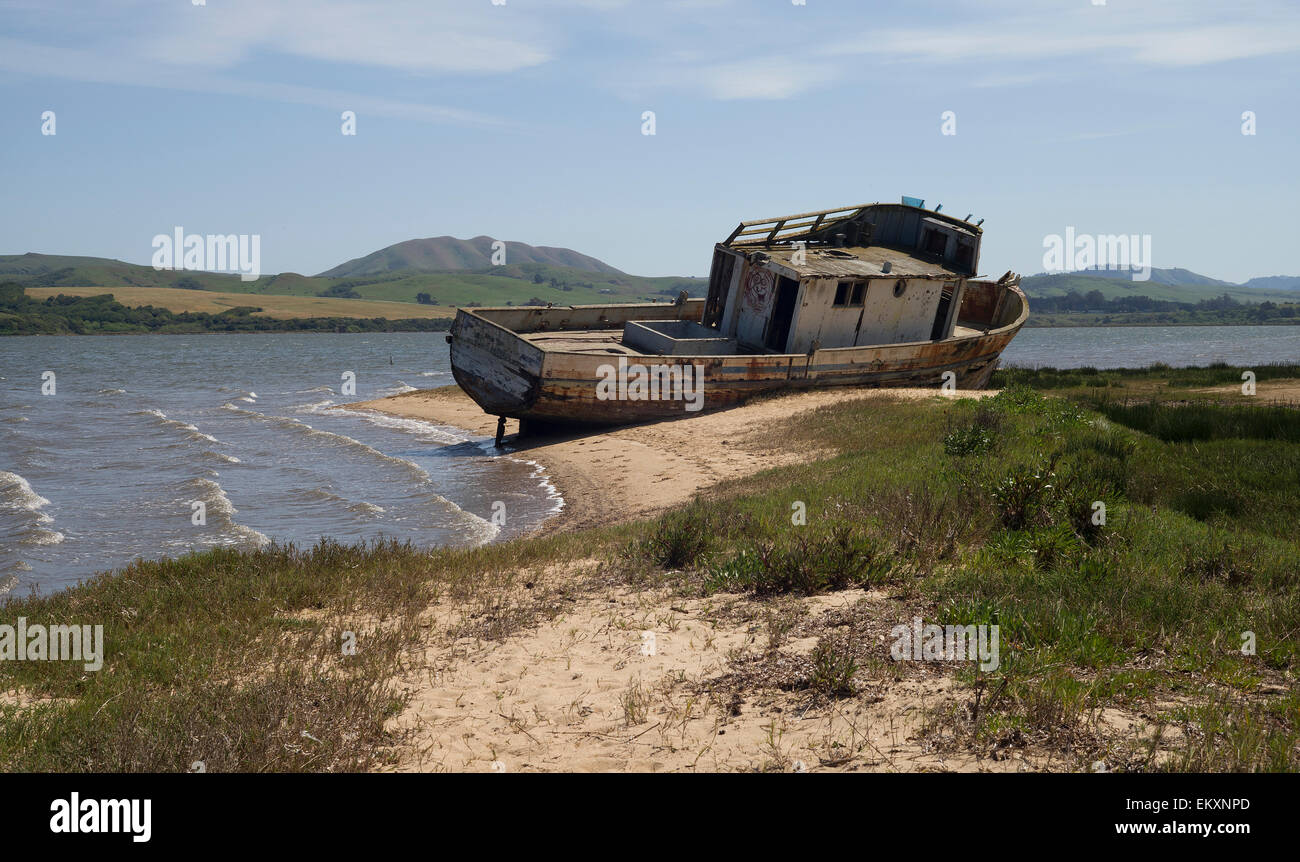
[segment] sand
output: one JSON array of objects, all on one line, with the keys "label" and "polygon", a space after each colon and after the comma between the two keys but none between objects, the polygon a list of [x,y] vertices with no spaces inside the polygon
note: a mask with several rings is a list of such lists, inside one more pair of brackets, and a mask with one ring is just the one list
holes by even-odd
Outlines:
[{"label": "sand", "polygon": [[[664,592],[620,588],[580,598],[558,617],[500,642],[430,638],[425,651],[425,671],[406,680],[413,700],[390,728],[408,740],[398,751],[394,771],[502,772],[965,771],[1026,771],[1044,768],[1046,759],[1031,753],[992,758],[939,750],[926,727],[936,712],[966,702],[970,695],[955,685],[946,668],[910,668],[902,679],[863,672],[857,696],[834,701],[810,697],[808,692],[731,681],[735,671],[768,652],[762,608],[739,596],[687,599]],[[890,623],[898,612],[895,602],[883,592],[848,591],[787,602],[787,611],[809,622],[856,608],[859,615]],[[776,668],[810,654],[818,638],[800,637],[784,645]],[[578,573],[552,572],[552,578],[576,577]],[[736,613],[727,602],[758,613]],[[887,660],[884,641],[874,647]]]},{"label": "sand", "polygon": [[[735,408],[691,417],[623,428],[590,430],[555,436],[519,439],[516,420],[507,421],[507,449],[542,465],[566,503],[561,514],[544,525],[543,530],[574,529],[636,519],[689,501],[695,494],[719,482],[787,464],[813,460],[828,454],[811,450],[790,451],[769,433],[776,421],[824,406],[846,401],[877,398],[939,398],[932,389],[833,389],[798,392],[760,400]],[[349,409],[365,409],[457,427],[481,435],[495,435],[496,417],[484,413],[459,387],[452,386],[344,405]],[[958,391],[958,397],[979,397],[992,392]]]},{"label": "sand", "polygon": [[[446,596],[427,610],[426,631],[400,684],[411,700],[389,726],[397,742],[387,768],[395,771],[516,772],[588,771],[682,772],[699,771],[1032,771],[1074,768],[1049,751],[1033,748],[975,753],[952,743],[952,715],[968,715],[976,690],[954,682],[954,664],[891,661],[888,632],[921,611],[906,593],[852,590],[812,597],[763,600],[722,594],[694,600],[666,590],[623,585],[608,561],[593,558],[514,571],[488,605],[465,606]],[[636,518],[679,504],[722,480],[823,455],[814,451],[789,451],[771,433],[781,420],[839,401],[882,398],[937,399],[934,389],[907,390],[823,390],[779,396],[725,411],[649,425],[506,442],[545,468],[568,505],[545,529],[569,529]],[[804,667],[819,639],[847,637],[865,645],[871,655],[857,675],[857,694],[832,700],[781,681]],[[479,435],[493,435],[496,423],[454,386],[346,406],[459,427]],[[504,636],[489,634],[491,617],[532,603],[537,613]],[[1141,730],[1139,717],[1124,713],[1097,729],[1105,737],[1131,736]],[[774,644],[777,617],[793,622]]]}]

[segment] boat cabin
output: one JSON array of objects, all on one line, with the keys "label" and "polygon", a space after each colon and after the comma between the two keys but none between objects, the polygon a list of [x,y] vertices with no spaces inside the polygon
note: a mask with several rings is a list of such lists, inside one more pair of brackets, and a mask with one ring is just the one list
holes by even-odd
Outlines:
[{"label": "boat cabin", "polygon": [[935,341],[953,336],[967,280],[976,274],[982,229],[976,224],[923,208],[924,201],[906,198],[903,204],[874,204],[741,223],[727,240],[715,246],[708,296],[700,330],[732,342],[732,353],[801,354],[822,349]]}]

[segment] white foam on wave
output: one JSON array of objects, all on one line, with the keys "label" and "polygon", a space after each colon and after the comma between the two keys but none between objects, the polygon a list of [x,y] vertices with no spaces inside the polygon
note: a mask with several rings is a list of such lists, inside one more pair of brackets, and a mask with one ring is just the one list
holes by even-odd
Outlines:
[{"label": "white foam on wave", "polygon": [[216,519],[224,531],[229,544],[238,544],[249,543],[261,548],[270,542],[270,538],[256,530],[237,523],[233,518],[238,511],[219,483],[211,479],[200,477],[196,477],[184,483],[184,487],[196,491],[200,500],[205,504],[207,515]]},{"label": "white foam on wave", "polygon": [[[426,442],[447,445],[469,442],[472,438],[464,431],[453,426],[441,425],[423,420],[395,416],[377,411],[348,409],[339,407],[329,408],[329,413],[360,418],[377,426],[414,433],[420,436],[420,442]],[[323,412],[324,408],[312,412]]]},{"label": "white foam on wave", "polygon": [[411,386],[404,381],[398,380],[396,384],[385,389],[379,390],[378,397],[385,398],[403,394],[415,391],[418,391],[418,387]]},{"label": "white foam on wave", "polygon": [[170,418],[160,410],[153,409],[132,412],[130,415],[151,416],[163,427],[183,431],[185,439],[192,442],[202,441],[217,444],[221,442],[214,437],[202,432],[192,424]]},{"label": "white foam on wave", "polygon": [[6,471],[0,471],[0,510],[7,510],[15,513],[27,520],[21,544],[45,545],[57,544],[64,541],[66,535],[56,530],[50,529],[45,526],[53,523],[54,517],[41,510],[51,502],[36,492],[26,478],[18,474]]},{"label": "white foam on wave", "polygon": [[[434,486],[428,473],[417,464],[407,459],[388,455],[350,436],[316,428],[293,417],[273,415],[245,409],[227,402],[222,408],[326,443],[342,447],[406,470],[422,485]],[[348,410],[317,403],[316,405],[301,405],[297,408],[315,414],[331,413],[359,417],[375,424],[419,434],[424,442],[435,442],[442,445],[466,442],[469,438],[449,427],[368,411]],[[455,516],[460,516],[467,522],[469,538],[478,545],[492,541],[500,532],[500,527],[481,517],[462,508],[454,502],[432,491],[431,498]],[[383,512],[382,508],[365,502],[350,507],[372,518]]]},{"label": "white foam on wave", "polygon": [[[493,457],[499,457],[534,468],[529,478],[537,479],[539,487],[547,499],[551,501],[551,508],[545,517],[551,517],[563,510],[565,502],[559,490],[550,479],[544,466],[538,462],[505,454],[496,449],[492,437],[481,438],[455,426],[441,425],[424,420],[395,416],[377,411],[331,408],[329,412],[358,417],[379,426],[412,432],[422,436],[421,442],[434,442],[446,445],[473,442],[477,442],[484,453]],[[485,521],[492,529],[491,538],[483,540],[488,542],[500,532],[500,527]]]},{"label": "white foam on wave", "polygon": [[37,513],[44,505],[49,505],[50,501],[35,492],[27,479],[15,473],[0,470],[0,507]]},{"label": "white foam on wave", "polygon": [[496,448],[494,438],[489,437],[479,441],[480,449],[486,454],[495,458],[502,458],[517,463],[529,466],[533,468],[530,478],[539,480],[538,485],[552,504],[551,510],[547,514],[548,518],[561,512],[565,506],[565,501],[559,490],[551,480],[544,465],[536,461],[515,456],[511,454],[509,449],[501,450]]}]

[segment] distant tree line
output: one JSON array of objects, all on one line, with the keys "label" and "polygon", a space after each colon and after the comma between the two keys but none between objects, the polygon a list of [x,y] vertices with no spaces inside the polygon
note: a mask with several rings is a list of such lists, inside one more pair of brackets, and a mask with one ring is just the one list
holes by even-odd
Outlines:
[{"label": "distant tree line", "polygon": [[1073,290],[1062,296],[1030,297],[1031,313],[1081,313],[1104,314],[1127,313],[1175,313],[1179,312],[1212,313],[1237,320],[1260,320],[1300,317],[1300,311],[1295,304],[1280,304],[1270,301],[1259,303],[1243,303],[1226,294],[1220,297],[1201,300],[1195,303],[1156,299],[1145,296],[1122,296],[1108,299],[1097,289],[1082,295]]},{"label": "distant tree line", "polygon": [[282,319],[254,315],[261,309],[251,306],[241,306],[216,314],[201,312],[176,313],[155,306],[128,307],[119,303],[109,294],[86,297],[59,295],[40,300],[28,297],[20,283],[0,283],[0,335],[235,332],[341,332],[442,331],[450,328],[450,318],[389,320],[382,318],[363,319],[337,317]]}]

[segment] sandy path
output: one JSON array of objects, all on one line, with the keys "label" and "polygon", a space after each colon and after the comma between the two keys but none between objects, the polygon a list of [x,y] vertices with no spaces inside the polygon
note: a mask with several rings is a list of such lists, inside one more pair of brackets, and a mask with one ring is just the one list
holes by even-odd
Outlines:
[{"label": "sandy path", "polygon": [[[586,595],[558,617],[498,642],[430,639],[425,648],[424,672],[407,680],[413,701],[390,727],[406,735],[392,768],[401,771],[589,772],[844,771],[1020,771],[1042,767],[1041,758],[986,758],[936,751],[924,729],[931,710],[967,701],[970,692],[957,691],[945,668],[925,668],[897,679],[888,674],[864,674],[857,696],[838,701],[815,700],[807,693],[751,684],[727,685],[741,654],[757,660],[768,647],[763,619],[726,610],[727,597],[688,600],[665,592],[618,589]],[[848,591],[793,601],[786,607],[808,621],[851,610],[892,623],[898,605],[883,592]],[[803,637],[784,645],[781,664],[811,652],[818,638]],[[551,578],[575,577],[576,572],[550,572]],[[884,658],[887,644],[878,638],[876,650]]]},{"label": "sandy path", "polygon": [[[565,500],[564,513],[547,524],[547,529],[577,528],[625,521],[686,502],[698,492],[723,480],[755,473],[767,468],[814,459],[825,452],[788,450],[770,435],[774,422],[830,404],[883,397],[917,399],[938,397],[932,389],[834,389],[799,392],[757,401],[732,409],[659,423],[519,440],[515,420],[507,422],[507,448],[541,464]],[[496,418],[485,413],[457,387],[451,386],[347,405],[348,409],[366,409],[453,426],[481,435],[495,434]],[[992,392],[958,391],[960,397],[978,397]]]}]

